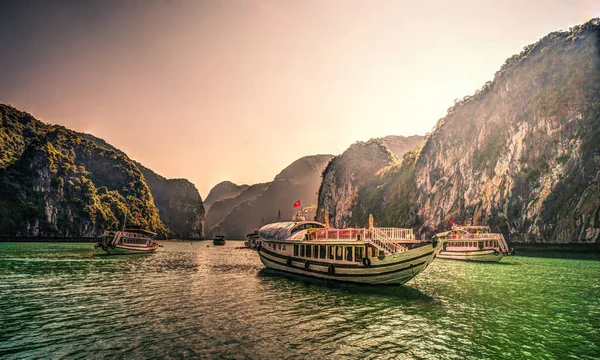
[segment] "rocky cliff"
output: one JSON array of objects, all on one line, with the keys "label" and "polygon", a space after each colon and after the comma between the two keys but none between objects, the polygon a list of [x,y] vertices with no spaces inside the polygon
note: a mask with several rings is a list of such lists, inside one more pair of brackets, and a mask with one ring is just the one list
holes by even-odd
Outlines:
[{"label": "rocky cliff", "polygon": [[[74,132],[63,127],[44,124],[26,113],[4,105],[0,105],[0,234],[23,236],[96,236],[104,229],[121,227],[126,216],[128,226],[144,228],[158,232],[163,237],[173,233],[178,234],[180,230],[168,211],[162,214],[169,226],[162,220],[151,189],[139,166],[119,150],[90,135]],[[191,194],[191,200],[199,199]],[[202,212],[196,207],[197,215]]]},{"label": "rocky cliff", "polygon": [[237,196],[238,195],[245,190],[250,187],[247,185],[238,185],[229,181],[223,181],[213,187],[210,191],[204,202],[204,207],[207,212],[214,203],[221,200]]},{"label": "rocky cliff", "polygon": [[233,196],[224,198],[218,201],[214,202],[206,216],[206,228],[211,229],[218,232],[216,225],[224,219],[230,212],[234,208],[244,202],[253,199],[262,193],[269,185],[269,183],[260,183],[249,186],[244,190],[238,194]]},{"label": "rocky cliff", "polygon": [[173,238],[182,239],[202,239],[204,235],[205,212],[202,199],[195,185],[185,179],[167,179],[155,173],[151,170],[139,164],[137,164],[148,184],[151,190],[161,220],[169,230],[169,236]]},{"label": "rocky cliff", "polygon": [[[307,216],[311,218],[315,215],[317,200],[317,195],[321,174],[328,162],[332,159],[333,155],[316,155],[307,156],[297,160],[283,170],[269,183],[252,186],[227,202],[221,211],[228,210],[225,215],[207,230],[207,234],[213,235],[218,229],[231,239],[244,239],[245,235],[260,226],[262,220],[266,223],[275,221],[280,210],[282,220],[290,220],[297,210],[292,207],[296,201],[300,200],[303,208],[307,211]],[[207,215],[207,219],[211,217],[211,212],[216,211],[219,202],[213,204]]]},{"label": "rocky cliff", "polygon": [[[377,182],[359,191],[351,218],[358,221],[372,211],[380,224],[418,228],[421,234],[427,235],[444,228],[450,219],[460,223],[487,224],[500,231],[513,241],[562,242],[600,242],[600,91],[600,21],[596,19],[568,31],[552,33],[506,61],[494,78],[473,95],[458,101],[437,124],[420,150],[406,154],[402,162],[380,171]],[[321,201],[319,211],[330,211],[330,204]],[[334,186],[333,192],[349,184],[345,182]]]}]

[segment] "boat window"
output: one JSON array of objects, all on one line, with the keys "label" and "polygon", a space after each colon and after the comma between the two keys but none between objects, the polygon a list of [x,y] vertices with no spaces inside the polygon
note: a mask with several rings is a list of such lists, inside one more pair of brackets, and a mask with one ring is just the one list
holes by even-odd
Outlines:
[{"label": "boat window", "polygon": [[352,256],[353,250],[354,249],[350,246],[347,246],[346,249],[346,253],[345,260],[348,261],[352,261],[353,259],[353,254]]},{"label": "boat window", "polygon": [[294,246],[294,256],[298,256],[299,251],[299,247],[296,243]]},{"label": "boat window", "polygon": [[325,259],[326,257],[326,249],[325,245],[320,245],[319,248],[319,254],[320,252],[319,256],[321,259]]},{"label": "boat window", "polygon": [[331,246],[327,246],[327,250],[328,256],[326,256],[330,259],[334,259],[334,248]]},{"label": "boat window", "polygon": [[343,247],[341,246],[336,246],[336,260],[343,260]]},{"label": "boat window", "polygon": [[312,247],[311,245],[307,245],[306,248],[306,257],[310,257],[312,256],[311,251]]},{"label": "boat window", "polygon": [[305,245],[300,245],[300,256],[303,257],[305,256]]},{"label": "boat window", "polygon": [[314,258],[318,258],[319,256],[319,246],[317,245],[316,244],[313,248],[313,256]]},{"label": "boat window", "polygon": [[281,250],[281,244],[279,244],[278,247],[279,250]]},{"label": "boat window", "polygon": [[371,257],[375,257],[376,255],[376,251],[374,247],[371,247]]},{"label": "boat window", "polygon": [[363,247],[355,247],[355,254],[354,258],[356,262],[358,262],[362,261],[363,255]]}]

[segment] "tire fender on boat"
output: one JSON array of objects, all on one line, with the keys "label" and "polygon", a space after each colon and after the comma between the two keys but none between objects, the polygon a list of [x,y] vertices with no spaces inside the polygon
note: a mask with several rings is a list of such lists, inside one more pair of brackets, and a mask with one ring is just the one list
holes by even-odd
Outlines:
[{"label": "tire fender on boat", "polygon": [[106,246],[102,246],[102,250],[105,251],[107,251],[107,247]]},{"label": "tire fender on boat", "polygon": [[94,249],[98,249],[98,244],[95,244],[94,247]]},{"label": "tire fender on boat", "polygon": [[367,257],[366,257],[362,259],[362,262],[365,267],[370,267],[371,265],[371,260]]},{"label": "tire fender on boat", "polygon": [[379,260],[383,260],[385,258],[385,254],[383,250],[380,250],[379,253],[378,258]]},{"label": "tire fender on boat", "polygon": [[260,252],[262,248],[262,244],[261,246],[260,244],[256,246],[257,252]]},{"label": "tire fender on boat", "polygon": [[309,261],[306,261],[304,265],[304,267],[307,271],[310,267],[310,265]]},{"label": "tire fender on boat", "polygon": [[328,268],[328,273],[331,275],[335,274],[335,268],[333,264],[330,264]]},{"label": "tire fender on boat", "polygon": [[113,244],[111,244],[110,247],[111,249],[115,249],[115,245]]},{"label": "tire fender on boat", "polygon": [[497,256],[499,255],[499,252],[498,251],[494,249],[494,255]]}]

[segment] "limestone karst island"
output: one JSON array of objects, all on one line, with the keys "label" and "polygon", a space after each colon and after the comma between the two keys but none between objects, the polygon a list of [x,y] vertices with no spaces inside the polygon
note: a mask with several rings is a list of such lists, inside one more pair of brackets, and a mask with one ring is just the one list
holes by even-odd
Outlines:
[{"label": "limestone karst island", "polygon": [[220,2],[202,1],[0,1],[0,160],[0,359],[112,358],[261,359],[600,359],[600,286],[600,3],[585,0],[484,3],[457,1],[451,3],[276,1]]}]

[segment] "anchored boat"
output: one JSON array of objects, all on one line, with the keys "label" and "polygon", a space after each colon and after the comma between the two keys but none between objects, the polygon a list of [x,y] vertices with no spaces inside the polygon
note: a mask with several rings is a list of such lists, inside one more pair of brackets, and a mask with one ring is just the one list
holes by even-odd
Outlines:
[{"label": "anchored boat", "polygon": [[445,232],[436,234],[433,239],[444,240],[443,248],[438,257],[444,259],[491,262],[499,262],[504,256],[516,254],[513,249],[509,249],[503,235],[499,233],[492,233],[488,226],[461,226],[453,225],[452,230]]},{"label": "anchored boat", "polygon": [[159,245],[153,238],[157,234],[149,231],[138,229],[125,229],[120,231],[105,231],[98,239],[98,240],[94,246],[94,249],[103,251],[108,254],[114,255],[119,254],[141,254],[154,252]]},{"label": "anchored boat", "polygon": [[424,270],[434,259],[440,250],[442,242],[435,240],[428,242],[416,240],[412,229],[390,228],[375,228],[371,216],[369,228],[334,229],[327,226],[328,222],[326,216],[326,224],[313,221],[278,222],[263,226],[258,232],[260,243],[257,248],[261,261],[267,268],[324,279],[365,284],[389,284],[402,285]]},{"label": "anchored boat", "polygon": [[255,241],[259,239],[258,230],[255,230],[255,231],[246,235],[247,241],[244,242],[244,246],[248,248],[252,249],[256,248],[257,243]]},{"label": "anchored boat", "polygon": [[226,242],[225,237],[224,235],[215,235],[213,238],[213,244],[218,246],[223,245],[225,245]]}]

